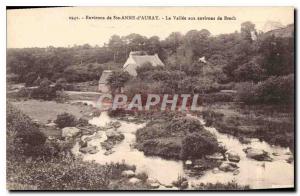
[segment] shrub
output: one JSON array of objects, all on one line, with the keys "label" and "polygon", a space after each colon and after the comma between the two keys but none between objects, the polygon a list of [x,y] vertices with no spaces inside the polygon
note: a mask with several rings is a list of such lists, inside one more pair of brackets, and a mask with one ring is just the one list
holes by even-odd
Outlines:
[{"label": "shrub", "polygon": [[226,183],[219,183],[219,182],[214,184],[212,183],[202,183],[194,187],[195,190],[246,190],[250,189],[250,186],[248,185],[239,185],[234,181]]},{"label": "shrub", "polygon": [[182,142],[182,146],[181,155],[183,159],[198,158],[200,158],[208,154],[212,154],[218,151],[219,150],[217,138],[212,134],[205,130],[199,133],[191,133],[184,137],[183,141]]},{"label": "shrub", "polygon": [[60,91],[61,90],[66,90],[67,82],[68,81],[64,78],[58,78],[60,79],[56,80],[55,89]]},{"label": "shrub", "polygon": [[248,104],[293,104],[294,94],[294,73],[286,76],[279,76],[277,77],[273,76],[268,78],[268,79],[257,84],[247,82],[245,83],[241,83],[237,86],[238,96],[239,100]]},{"label": "shrub", "polygon": [[56,92],[55,88],[54,88],[50,86],[51,82],[46,78],[40,82],[40,83],[39,87],[35,89],[34,88],[31,94],[31,97],[36,99],[51,100],[55,98],[56,98]]},{"label": "shrub", "polygon": [[54,122],[56,123],[59,128],[69,127],[76,126],[78,122],[77,121],[76,117],[74,115],[64,112],[66,113],[59,114]]},{"label": "shrub", "polygon": [[203,126],[200,124],[199,120],[193,118],[187,117],[183,117],[181,118],[173,119],[166,128],[166,130],[170,133],[179,133],[181,132],[185,134],[188,133],[199,132],[204,130]]},{"label": "shrub", "polygon": [[[38,148],[44,144],[46,140],[46,136],[42,133],[40,132],[38,127],[32,121],[29,117],[25,115],[20,111],[16,109],[10,104],[8,102],[7,107],[7,130],[8,134],[7,134],[10,140],[12,145],[14,145],[14,147],[12,147],[8,145],[8,149],[17,149],[18,153],[25,154],[30,156],[32,155],[36,155],[36,151],[40,149]],[[13,156],[19,156],[16,154],[10,154]]]}]

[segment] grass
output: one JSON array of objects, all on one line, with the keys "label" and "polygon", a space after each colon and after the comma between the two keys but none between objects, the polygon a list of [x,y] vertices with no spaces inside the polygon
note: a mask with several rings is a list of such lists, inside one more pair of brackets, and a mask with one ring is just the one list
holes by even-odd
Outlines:
[{"label": "grass", "polygon": [[45,124],[46,123],[50,120],[55,120],[58,114],[64,113],[65,112],[70,113],[77,117],[78,118],[89,116],[89,114],[93,112],[93,111],[90,107],[81,105],[75,105],[64,103],[58,103],[54,101],[42,101],[30,99],[25,101],[12,102],[12,105],[16,107],[31,118],[36,119],[41,123]]}]

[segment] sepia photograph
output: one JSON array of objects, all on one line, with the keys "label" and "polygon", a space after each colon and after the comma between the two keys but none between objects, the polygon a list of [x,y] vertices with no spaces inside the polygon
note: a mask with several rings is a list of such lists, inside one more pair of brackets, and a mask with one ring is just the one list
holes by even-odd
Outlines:
[{"label": "sepia photograph", "polygon": [[10,191],[66,191],[85,190],[108,191],[116,190],[123,191],[208,191],[295,190],[295,126],[295,7],[6,7],[7,32],[6,45],[6,189]]}]

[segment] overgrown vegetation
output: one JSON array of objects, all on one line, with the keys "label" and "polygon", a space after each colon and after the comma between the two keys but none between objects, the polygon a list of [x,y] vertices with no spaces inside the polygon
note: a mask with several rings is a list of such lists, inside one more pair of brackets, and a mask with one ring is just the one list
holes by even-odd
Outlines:
[{"label": "overgrown vegetation", "polygon": [[151,155],[156,155],[168,158],[183,159],[192,159],[201,158],[205,155],[212,154],[219,151],[219,147],[215,136],[203,128],[199,121],[195,119],[187,117],[183,117],[179,118],[176,118],[171,121],[158,120],[148,123],[145,128],[139,129],[136,134],[136,139],[138,148],[146,154]]},{"label": "overgrown vegetation", "polygon": [[[7,178],[7,186],[9,190],[97,190],[103,190],[111,188],[118,189],[137,189],[150,188],[143,183],[133,186],[128,183],[126,179],[122,179],[121,172],[129,169],[134,171],[135,167],[129,166],[124,163],[115,163],[104,165],[100,165],[96,163],[89,162],[85,162],[71,154],[71,150],[74,141],[70,140],[56,140],[50,141],[40,132],[38,127],[31,121],[31,119],[15,108],[8,103],[7,106]],[[111,187],[112,184],[119,184],[120,186]]]}]

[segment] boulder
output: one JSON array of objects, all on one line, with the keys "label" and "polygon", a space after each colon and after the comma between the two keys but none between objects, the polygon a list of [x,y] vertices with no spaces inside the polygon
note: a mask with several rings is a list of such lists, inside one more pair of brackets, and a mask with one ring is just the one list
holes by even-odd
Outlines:
[{"label": "boulder", "polygon": [[216,153],[212,155],[206,155],[205,158],[211,160],[223,160],[224,158],[222,154],[220,153]]},{"label": "boulder", "polygon": [[237,164],[230,162],[223,162],[219,167],[220,170],[226,172],[230,172],[234,171],[239,168],[237,165]]},{"label": "boulder", "polygon": [[90,137],[87,137],[83,140],[87,142],[92,140],[94,138]]},{"label": "boulder", "polygon": [[44,125],[46,126],[49,127],[56,127],[56,123],[52,122],[49,123]]},{"label": "boulder", "polygon": [[121,125],[121,123],[117,121],[113,122],[110,122],[108,126],[111,126],[115,128],[119,128]]},{"label": "boulder", "polygon": [[167,188],[173,188],[173,185],[171,184],[165,184],[163,185]]},{"label": "boulder", "polygon": [[112,150],[108,150],[106,151],[105,151],[104,155],[108,156],[109,155],[115,152]]},{"label": "boulder", "polygon": [[85,154],[90,153],[90,154],[94,154],[98,152],[97,147],[95,146],[87,146],[89,147],[84,147],[79,149],[79,151]]},{"label": "boulder", "polygon": [[227,151],[226,153],[228,157],[228,160],[232,162],[239,162],[240,160],[240,156],[235,151],[229,150],[231,151]]},{"label": "boulder", "polygon": [[260,149],[254,148],[249,147],[249,148],[244,149],[245,152],[247,157],[250,158],[254,159],[258,161],[272,161],[272,160],[269,155],[268,152],[265,151]]},{"label": "boulder", "polygon": [[214,174],[220,173],[220,170],[218,168],[214,168],[212,171],[213,175]]},{"label": "boulder", "polygon": [[108,151],[112,149],[114,145],[112,141],[107,141],[107,140],[103,142],[101,142],[101,144],[102,148]]},{"label": "boulder", "polygon": [[62,137],[73,137],[77,136],[80,132],[80,129],[79,129],[75,127],[66,127],[62,129]]},{"label": "boulder", "polygon": [[91,154],[95,154],[99,152],[100,151],[96,149],[92,149],[87,153]]},{"label": "boulder", "polygon": [[117,131],[113,130],[108,130],[106,133],[107,138],[111,140],[117,141],[121,141],[125,138],[123,134]]},{"label": "boulder", "polygon": [[128,178],[133,177],[135,176],[135,172],[131,170],[124,170],[123,172],[122,170],[121,176],[126,177]]},{"label": "boulder", "polygon": [[134,178],[130,178],[128,182],[132,184],[136,184],[141,182],[141,180],[137,178],[133,177]]},{"label": "boulder", "polygon": [[233,175],[237,175],[241,172],[239,170],[235,170],[234,172],[233,170]]},{"label": "boulder", "polygon": [[292,163],[294,160],[293,156],[291,156],[287,159],[286,160],[287,163]]},{"label": "boulder", "polygon": [[147,181],[148,184],[157,183],[159,182],[157,180],[152,178],[148,178]]},{"label": "boulder", "polygon": [[86,147],[87,147],[88,143],[87,145],[87,141],[81,140],[80,139],[79,144],[81,148]]},{"label": "boulder", "polygon": [[185,160],[185,165],[187,166],[191,166],[192,165],[192,161],[191,160],[187,160],[186,162]]},{"label": "boulder", "polygon": [[184,189],[188,188],[188,184],[189,186],[188,181],[183,181],[180,186],[180,189]]},{"label": "boulder", "polygon": [[155,188],[155,189],[160,187],[160,184],[156,182],[152,183],[149,184],[151,188]]}]

